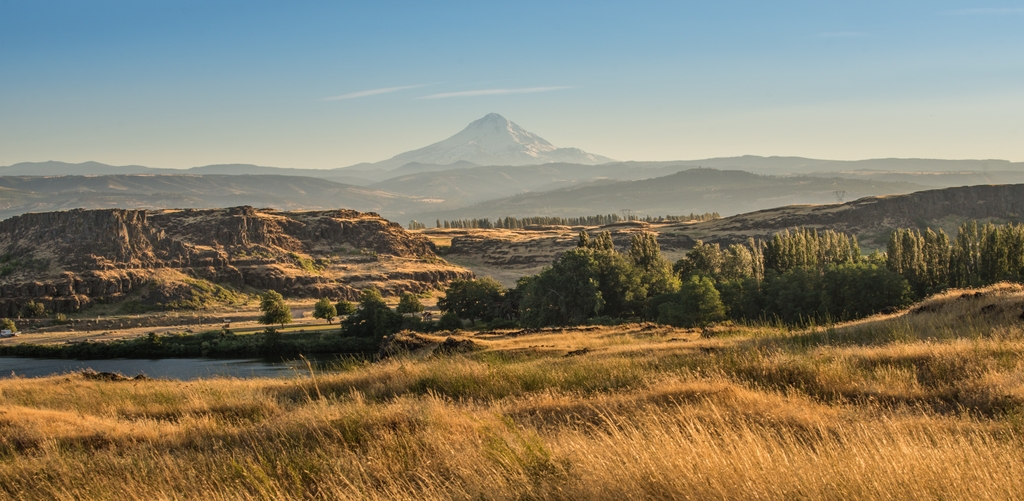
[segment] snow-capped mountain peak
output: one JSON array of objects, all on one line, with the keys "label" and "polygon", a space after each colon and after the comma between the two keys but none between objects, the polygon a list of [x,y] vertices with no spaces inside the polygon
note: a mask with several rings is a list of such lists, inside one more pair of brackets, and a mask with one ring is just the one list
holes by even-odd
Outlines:
[{"label": "snow-capped mountain peak", "polygon": [[446,165],[461,161],[467,161],[479,165],[526,165],[559,162],[597,164],[613,161],[609,158],[588,153],[575,148],[557,148],[549,142],[496,113],[491,113],[471,123],[460,132],[444,140],[419,149],[404,153],[374,165],[387,169],[393,169],[412,162]]}]

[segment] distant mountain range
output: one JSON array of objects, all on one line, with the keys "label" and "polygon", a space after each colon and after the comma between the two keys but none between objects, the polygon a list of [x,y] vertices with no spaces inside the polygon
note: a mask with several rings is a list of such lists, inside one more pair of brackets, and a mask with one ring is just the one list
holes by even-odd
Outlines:
[{"label": "distant mountain range", "polygon": [[[466,174],[441,179],[450,185],[428,186],[412,181],[395,180],[388,189],[354,186],[310,177],[267,175],[159,175],[145,174],[96,176],[0,176],[0,217],[74,208],[212,208],[245,205],[292,210],[344,208],[375,212],[397,221],[533,215],[577,216],[631,209],[634,213],[655,215],[712,212],[728,215],[794,203],[828,203],[837,201],[834,191],[841,190],[851,197],[912,192],[923,187],[914,184],[808,176],[763,176],[740,171],[721,171],[713,169],[692,169],[648,179],[622,181],[611,179],[569,182],[571,187],[502,197],[497,187],[483,194],[463,191],[460,186],[506,186],[515,182],[528,187],[528,176],[516,177],[502,174],[507,168],[473,168]],[[531,166],[529,171],[544,180],[572,174],[568,167]],[[483,198],[488,201],[473,204],[474,200]],[[445,198],[430,194],[444,192]]]},{"label": "distant mountain range", "polygon": [[447,218],[541,215],[583,215],[628,209],[651,214],[702,212],[736,213],[793,203],[834,203],[835,192],[847,192],[844,199],[962,185],[1024,183],[1024,164],[998,160],[877,159],[856,161],[821,160],[796,157],[767,157],[749,156],[661,162],[619,162],[574,148],[559,148],[498,114],[488,114],[447,139],[379,162],[332,169],[299,169],[240,164],[221,164],[181,169],[153,168],[137,165],[113,166],[100,163],[28,162],[0,168],[0,216],[76,207],[103,208],[219,207],[244,204],[293,210],[344,207],[377,212],[397,220]]}]

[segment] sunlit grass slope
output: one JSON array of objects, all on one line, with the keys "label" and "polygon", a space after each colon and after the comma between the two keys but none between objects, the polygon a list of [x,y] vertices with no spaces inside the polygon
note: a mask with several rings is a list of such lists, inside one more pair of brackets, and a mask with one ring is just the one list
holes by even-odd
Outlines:
[{"label": "sunlit grass slope", "polygon": [[706,334],[651,325],[475,334],[476,351],[451,355],[419,351],[374,364],[351,363],[335,373],[298,374],[293,379],[105,382],[74,376],[0,381],[0,496],[21,499],[310,499],[723,499],[1004,499],[1024,496],[1024,319],[1024,287],[1003,284],[976,291],[953,290],[899,314],[842,325],[793,330],[770,327],[720,327]]}]

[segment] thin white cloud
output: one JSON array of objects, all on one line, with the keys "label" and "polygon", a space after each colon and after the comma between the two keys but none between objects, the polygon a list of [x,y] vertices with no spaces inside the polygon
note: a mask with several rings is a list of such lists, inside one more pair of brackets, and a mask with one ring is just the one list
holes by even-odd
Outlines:
[{"label": "thin white cloud", "polygon": [[814,35],[815,38],[848,38],[863,37],[869,34],[865,32],[851,31],[843,31],[841,32],[824,32]]},{"label": "thin white cloud", "polygon": [[944,12],[947,15],[1017,15],[1024,14],[1024,8],[970,8],[966,9],[962,9],[952,10]]},{"label": "thin white cloud", "polygon": [[371,96],[419,88],[427,86],[429,84],[420,84],[418,85],[400,86],[359,91],[341,95],[331,97],[323,98],[323,100],[328,101],[344,100]]},{"label": "thin white cloud", "polygon": [[568,86],[553,86],[551,87],[538,87],[526,88],[504,89],[486,89],[432,94],[420,97],[420,99],[436,99],[458,97],[483,96],[548,92],[572,88]]}]

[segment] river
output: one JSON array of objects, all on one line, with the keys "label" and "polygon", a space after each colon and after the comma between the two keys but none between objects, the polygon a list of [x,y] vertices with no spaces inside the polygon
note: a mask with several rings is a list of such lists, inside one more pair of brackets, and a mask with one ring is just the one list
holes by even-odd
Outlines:
[{"label": "river", "polygon": [[255,378],[262,377],[284,377],[300,374],[309,374],[303,361],[289,361],[277,362],[258,360],[181,359],[160,359],[154,360],[134,359],[78,360],[21,358],[17,357],[0,357],[0,379],[16,377],[39,377],[76,372],[89,369],[99,372],[114,372],[129,376],[144,374],[148,377],[181,380],[192,380],[216,377]]}]

